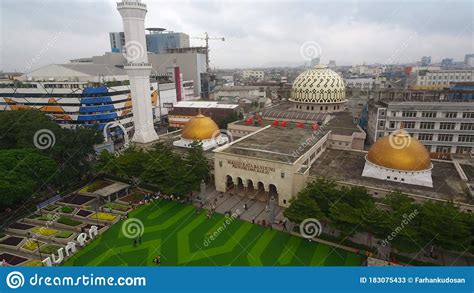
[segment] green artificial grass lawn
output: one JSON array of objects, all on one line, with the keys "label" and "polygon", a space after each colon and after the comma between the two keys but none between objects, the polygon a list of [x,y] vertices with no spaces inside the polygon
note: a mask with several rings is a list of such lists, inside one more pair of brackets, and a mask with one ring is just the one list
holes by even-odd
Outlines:
[{"label": "green artificial grass lawn", "polygon": [[[365,257],[315,242],[310,242],[304,239],[281,232],[235,219],[231,220],[220,214],[215,214],[212,219],[207,219],[205,211],[196,215],[194,206],[165,201],[159,201],[158,205],[141,206],[129,214],[129,218],[136,218],[142,221],[144,228],[141,244],[133,248],[133,239],[126,238],[122,231],[123,220],[117,223],[91,243],[71,257],[65,264],[71,266],[127,266],[154,265],[153,260],[157,255],[161,256],[161,265],[178,266],[184,265],[193,266],[250,266],[277,266],[281,265],[292,266],[305,266],[310,265],[329,266],[360,265]],[[205,241],[213,234],[217,235],[214,240]]]}]

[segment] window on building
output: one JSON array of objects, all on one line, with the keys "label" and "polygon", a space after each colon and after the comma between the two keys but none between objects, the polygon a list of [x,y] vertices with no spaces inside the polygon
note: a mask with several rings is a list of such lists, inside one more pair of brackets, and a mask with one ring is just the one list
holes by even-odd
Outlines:
[{"label": "window on building", "polygon": [[433,134],[425,133],[419,133],[418,135],[418,139],[422,141],[429,141],[433,140]]},{"label": "window on building", "polygon": [[438,134],[438,141],[453,141],[453,134]]},{"label": "window on building", "polygon": [[393,128],[391,129],[395,128],[395,122],[394,121],[390,121],[390,125],[389,123],[390,128]]},{"label": "window on building", "polygon": [[439,129],[446,130],[453,130],[455,127],[455,123],[451,122],[441,122],[439,128]]},{"label": "window on building", "polygon": [[450,153],[451,151],[451,146],[437,146],[436,148],[436,152],[439,153]]},{"label": "window on building", "polygon": [[458,138],[458,142],[474,142],[474,135],[459,135]]},{"label": "window on building", "polygon": [[466,154],[466,155],[471,153],[473,149],[472,147],[462,146],[457,146],[456,151],[457,154]]},{"label": "window on building", "polygon": [[423,111],[422,113],[422,117],[428,118],[432,118],[436,117],[436,112],[427,111]]},{"label": "window on building", "polygon": [[415,122],[413,121],[403,121],[402,123],[402,127],[404,128],[411,129],[415,128]]},{"label": "window on building", "polygon": [[472,118],[470,119],[474,118],[474,112],[463,112],[462,117],[463,118]]},{"label": "window on building", "polygon": [[421,122],[420,125],[420,129],[434,129],[435,125],[435,123],[433,122]]},{"label": "window on building", "polygon": [[445,118],[455,118],[457,117],[457,113],[455,112],[446,112],[445,114]]},{"label": "window on building", "polygon": [[383,127],[384,125],[384,121],[379,121],[379,127]]},{"label": "window on building", "polygon": [[474,123],[461,123],[460,128],[460,130],[474,130]]},{"label": "window on building", "polygon": [[402,117],[416,117],[416,111],[403,111],[402,113]]}]

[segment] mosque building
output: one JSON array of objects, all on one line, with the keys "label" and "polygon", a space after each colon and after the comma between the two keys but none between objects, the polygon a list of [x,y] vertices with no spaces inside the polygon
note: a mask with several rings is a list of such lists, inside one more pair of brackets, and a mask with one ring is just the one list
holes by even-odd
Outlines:
[{"label": "mosque building", "polygon": [[346,108],[345,86],[340,76],[332,70],[319,66],[303,72],[296,78],[291,91],[291,97],[288,102],[263,111],[261,115],[229,124],[228,128],[234,140],[214,149],[214,181],[216,190],[220,192],[231,192],[243,198],[249,198],[267,202],[273,197],[280,207],[288,207],[291,199],[309,183],[321,177],[330,178],[342,186],[363,186],[374,198],[381,198],[396,189],[420,201],[429,200],[454,201],[464,210],[474,210],[473,206],[469,205],[465,191],[465,175],[462,168],[450,161],[432,160],[424,145],[405,131],[400,130],[378,140],[367,152],[364,148],[366,133],[357,125],[357,121]]}]

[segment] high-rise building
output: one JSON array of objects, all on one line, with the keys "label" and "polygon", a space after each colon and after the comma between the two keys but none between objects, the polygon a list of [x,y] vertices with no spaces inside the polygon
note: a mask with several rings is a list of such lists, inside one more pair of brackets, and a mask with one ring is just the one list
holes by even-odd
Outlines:
[{"label": "high-rise building", "polygon": [[444,58],[446,59],[442,59],[441,64],[441,66],[449,66],[453,65],[453,59],[451,58]]},{"label": "high-rise building", "polygon": [[146,143],[159,139],[154,127],[151,98],[150,95],[150,75],[152,67],[148,60],[148,55],[146,50],[145,29],[144,23],[147,10],[147,6],[139,0],[124,0],[117,3],[117,8],[121,15],[123,20],[124,31],[126,43],[124,49],[126,55],[127,63],[124,67],[129,77],[132,98],[134,129],[135,131],[132,140],[136,142]]},{"label": "high-rise building", "polygon": [[111,51],[114,52],[122,52],[122,50],[125,45],[125,36],[123,32],[110,32],[109,35],[110,39]]},{"label": "high-rise building", "polygon": [[[150,32],[145,35],[146,43],[146,47],[148,52],[159,53],[166,53],[168,49],[173,49],[186,48],[190,46],[189,35],[179,32],[165,31],[165,29],[157,28],[147,28],[146,30]],[[114,52],[122,52],[124,46],[126,42],[125,34],[122,32],[109,32],[110,39],[111,51]]]},{"label": "high-rise building", "polygon": [[466,54],[465,56],[464,63],[469,66],[472,67],[474,67],[474,54]]},{"label": "high-rise building", "polygon": [[424,66],[428,66],[431,62],[431,56],[423,56],[421,59],[421,65]]}]

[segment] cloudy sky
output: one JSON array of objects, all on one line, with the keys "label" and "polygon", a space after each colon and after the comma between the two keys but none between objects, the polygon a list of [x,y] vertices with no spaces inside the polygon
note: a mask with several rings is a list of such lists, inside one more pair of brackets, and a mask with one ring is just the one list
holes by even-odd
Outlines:
[{"label": "cloudy sky", "polygon": [[[215,37],[225,37],[225,42],[211,41],[211,66],[221,68],[265,67],[301,65],[316,54],[320,54],[322,63],[336,59],[337,64],[404,63],[418,60],[424,55],[432,56],[434,63],[446,57],[463,60],[465,53],[474,53],[474,1],[284,1],[280,0],[266,1],[253,0],[249,1],[202,1],[144,0],[148,4],[147,27],[162,27],[175,31],[184,32],[192,36],[201,36],[206,32]],[[110,50],[108,31],[122,31],[122,23],[114,0],[0,0],[0,71],[26,71],[52,63],[65,63],[70,59],[98,55]],[[193,39],[191,45],[203,45],[202,41]]]}]

